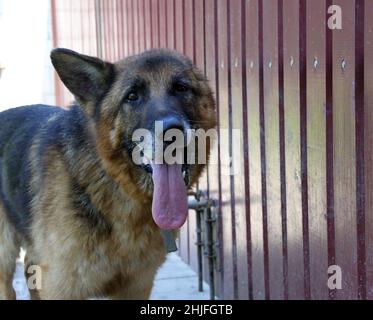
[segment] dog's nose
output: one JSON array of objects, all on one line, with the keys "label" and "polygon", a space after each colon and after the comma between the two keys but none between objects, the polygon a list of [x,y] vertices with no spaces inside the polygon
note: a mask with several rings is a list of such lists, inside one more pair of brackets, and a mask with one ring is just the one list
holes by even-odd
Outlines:
[{"label": "dog's nose", "polygon": [[167,134],[165,133],[169,130],[178,130],[184,133],[185,129],[185,127],[183,122],[181,119],[174,117],[168,117],[164,119],[163,120],[163,134]]},{"label": "dog's nose", "polygon": [[179,118],[171,116],[167,117],[166,117],[162,120],[163,122],[163,137],[164,148],[165,148],[172,143],[176,142],[175,146],[179,148],[183,148],[186,144],[187,139],[186,130],[185,124],[183,120]]}]

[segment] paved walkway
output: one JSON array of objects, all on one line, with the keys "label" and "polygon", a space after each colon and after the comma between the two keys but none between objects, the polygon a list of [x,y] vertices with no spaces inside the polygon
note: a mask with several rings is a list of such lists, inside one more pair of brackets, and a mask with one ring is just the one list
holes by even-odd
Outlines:
[{"label": "paved walkway", "polygon": [[[204,283],[204,292],[198,292],[198,283],[196,274],[188,265],[183,262],[177,254],[173,253],[168,255],[167,260],[163,266],[159,270],[157,274],[153,290],[151,295],[151,299],[156,300],[167,300],[171,299],[178,300],[207,300],[209,297],[208,286]],[[18,300],[28,300],[29,296],[25,280],[23,274],[23,264],[20,259],[17,263],[17,268],[13,283],[14,288],[15,288]]]}]

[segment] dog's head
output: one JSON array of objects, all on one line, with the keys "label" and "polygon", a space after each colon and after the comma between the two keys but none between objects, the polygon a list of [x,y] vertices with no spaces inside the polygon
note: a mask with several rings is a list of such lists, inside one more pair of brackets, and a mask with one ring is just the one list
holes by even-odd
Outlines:
[{"label": "dog's head", "polygon": [[89,121],[99,154],[107,172],[132,196],[144,201],[153,200],[153,216],[155,221],[161,228],[172,229],[180,227],[185,221],[187,213],[187,189],[196,183],[209,157],[212,135],[207,133],[216,126],[215,105],[211,90],[204,76],[186,57],[174,51],[166,50],[153,50],[127,58],[114,64],[95,58],[79,54],[66,49],[55,49],[51,55],[53,64],[63,82],[74,95]]}]

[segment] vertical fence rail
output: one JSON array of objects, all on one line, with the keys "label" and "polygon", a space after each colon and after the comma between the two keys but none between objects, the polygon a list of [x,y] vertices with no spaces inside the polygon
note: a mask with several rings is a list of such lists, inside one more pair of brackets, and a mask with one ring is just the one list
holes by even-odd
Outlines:
[{"label": "vertical fence rail", "polygon": [[[341,299],[356,298],[358,289],[357,262],[356,195],[356,141],[354,88],[355,84],[355,52],[354,48],[355,40],[355,1],[345,0],[332,2],[343,7],[344,24],[351,27],[345,28],[333,34],[333,141],[334,200],[336,264],[341,267],[344,273],[342,289],[336,291],[336,297]],[[348,233],[348,241],[345,240]]]},{"label": "vertical fence rail", "polygon": [[327,274],[325,271],[328,267],[328,235],[327,231],[329,216],[327,209],[328,196],[327,191],[327,146],[331,144],[327,137],[327,120],[326,113],[329,107],[326,103],[326,76],[327,72],[326,57],[326,8],[324,0],[315,0],[317,1],[307,2],[307,41],[307,116],[307,137],[308,147],[307,151],[308,165],[308,196],[309,224],[310,272],[310,277],[311,281],[310,292],[311,298],[328,299]]},{"label": "vertical fence rail", "polygon": [[[199,189],[217,203],[217,241],[214,247],[218,254],[215,265],[217,296],[229,299],[373,299],[373,86],[373,23],[371,17],[373,2],[364,0],[133,0],[51,0],[55,47],[65,47],[112,61],[153,48],[171,48],[186,54],[208,78],[216,98],[219,129],[218,141],[213,150],[214,165],[209,166],[199,182]],[[181,257],[197,270],[196,217],[192,216],[182,229],[179,244]],[[342,289],[328,288],[328,267],[332,265],[340,266],[342,273]],[[342,8],[342,30],[329,29],[328,21],[332,4]],[[59,104],[67,108],[74,98],[56,77],[56,97]],[[208,262],[203,258],[204,279],[208,282]],[[235,174],[231,175],[227,169],[231,160]],[[235,138],[233,129],[238,129],[241,138]],[[234,157],[233,150],[239,150],[239,157]]]},{"label": "vertical fence rail", "polygon": [[366,285],[366,294],[368,299],[373,299],[373,250],[370,249],[373,247],[373,192],[373,145],[371,140],[373,135],[373,128],[372,124],[373,120],[373,46],[373,21],[369,12],[372,12],[373,8],[373,1],[365,1],[364,20],[364,58],[365,56],[364,65],[365,74],[364,72],[364,151],[365,179],[364,183],[365,189],[365,239],[361,240],[365,240],[366,268],[366,277],[365,281]]},{"label": "vertical fence rail", "polygon": [[262,172],[261,165],[262,157],[261,138],[263,133],[262,128],[262,119],[261,115],[262,97],[261,90],[262,86],[261,75],[261,55],[262,50],[261,45],[262,41],[259,30],[261,29],[259,10],[259,2],[256,0],[246,4],[246,54],[247,84],[246,88],[247,92],[247,111],[248,171],[248,179],[250,193],[248,197],[250,204],[250,216],[249,218],[251,242],[251,254],[252,296],[253,299],[265,299],[267,292],[267,279],[265,265],[267,261],[266,257],[267,251],[265,244],[266,227],[264,225],[264,199],[262,186]]}]

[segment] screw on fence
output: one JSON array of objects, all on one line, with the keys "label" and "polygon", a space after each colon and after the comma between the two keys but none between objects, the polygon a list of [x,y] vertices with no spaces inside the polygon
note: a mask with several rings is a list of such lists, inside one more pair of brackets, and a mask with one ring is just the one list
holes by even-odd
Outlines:
[{"label": "screw on fence", "polygon": [[341,67],[343,71],[346,69],[347,63],[345,59],[342,59],[341,63]]},{"label": "screw on fence", "polygon": [[319,62],[317,58],[314,58],[314,64],[313,64],[315,69],[317,69],[317,68],[319,64]]},{"label": "screw on fence", "polygon": [[239,65],[238,58],[235,58],[235,62],[234,65],[236,69]]},{"label": "screw on fence", "polygon": [[294,64],[294,58],[295,57],[291,56],[290,61],[290,66],[291,68]]}]

